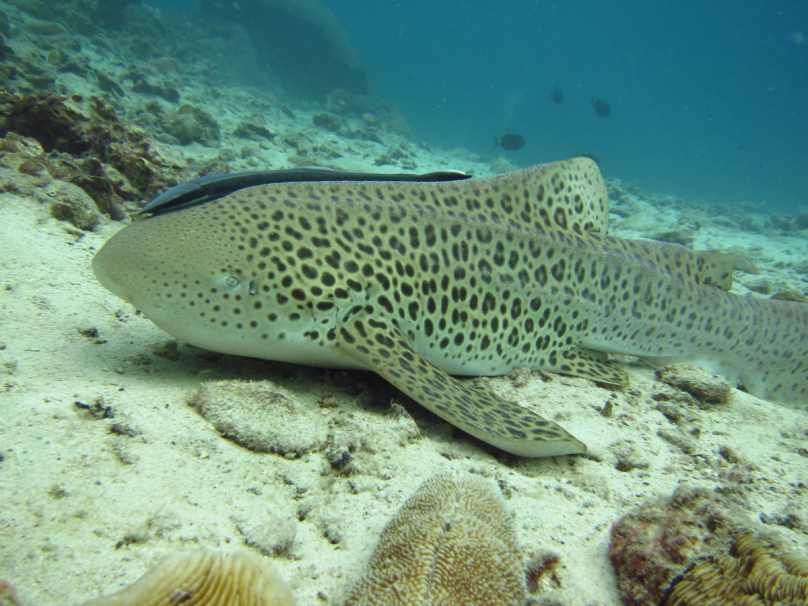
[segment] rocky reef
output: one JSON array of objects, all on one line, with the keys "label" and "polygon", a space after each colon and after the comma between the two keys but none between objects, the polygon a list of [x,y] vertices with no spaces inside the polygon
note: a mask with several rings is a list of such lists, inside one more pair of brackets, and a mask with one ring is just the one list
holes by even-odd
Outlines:
[{"label": "rocky reef", "polygon": [[[59,182],[79,188],[94,201],[97,211],[85,204],[65,201],[57,202],[55,216],[70,221],[80,229],[91,229],[95,224],[98,211],[116,219],[124,219],[124,204],[150,198],[159,192],[188,178],[187,165],[182,155],[160,146],[146,130],[131,123],[119,121],[114,109],[101,97],[86,98],[80,95],[60,95],[44,92],[27,95],[0,92],[0,147],[5,153],[0,161],[6,167],[15,168],[18,176],[8,177],[0,184],[1,191],[24,192],[51,182]],[[64,190],[65,186],[54,183],[53,188]],[[62,199],[57,193],[51,197]]]}]

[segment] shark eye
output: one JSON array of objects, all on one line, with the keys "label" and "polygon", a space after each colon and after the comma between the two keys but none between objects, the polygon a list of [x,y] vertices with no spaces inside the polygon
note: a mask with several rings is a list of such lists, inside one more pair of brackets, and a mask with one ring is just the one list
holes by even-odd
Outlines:
[{"label": "shark eye", "polygon": [[240,280],[235,275],[229,275],[224,278],[224,283],[226,287],[233,288],[239,286]]}]

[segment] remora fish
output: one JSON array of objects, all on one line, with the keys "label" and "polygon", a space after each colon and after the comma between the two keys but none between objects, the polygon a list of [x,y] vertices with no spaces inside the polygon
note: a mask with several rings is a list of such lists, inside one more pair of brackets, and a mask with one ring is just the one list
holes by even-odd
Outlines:
[{"label": "remora fish", "polygon": [[752,394],[793,404],[808,402],[808,304],[734,296],[724,290],[732,280],[722,258],[659,242],[625,240],[607,236],[608,202],[605,186],[595,163],[580,157],[489,178],[442,182],[290,182],[248,187],[210,201],[134,222],[112,237],[93,259],[95,275],[106,288],[143,311],[153,322],[180,340],[214,351],[311,365],[372,369],[427,408],[463,430],[503,450],[522,456],[549,456],[585,452],[585,445],[550,420],[449,375],[501,375],[519,366],[561,372],[611,384],[625,383],[625,372],[596,358],[591,352],[635,355],[655,363],[708,360],[734,368]]}]

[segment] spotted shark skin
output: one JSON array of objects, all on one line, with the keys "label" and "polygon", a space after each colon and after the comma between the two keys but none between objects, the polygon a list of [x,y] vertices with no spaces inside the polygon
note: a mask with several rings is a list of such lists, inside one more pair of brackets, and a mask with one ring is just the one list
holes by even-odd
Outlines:
[{"label": "spotted shark skin", "polygon": [[731,271],[721,259],[672,244],[608,237],[608,202],[604,183],[594,162],[577,157],[493,177],[441,183],[361,182],[278,183],[247,188],[204,204],[134,222],[113,236],[92,261],[95,274],[104,286],[145,313],[156,324],[180,340],[214,351],[311,365],[371,369],[435,413],[466,432],[508,452],[526,457],[584,453],[587,447],[565,429],[526,408],[450,375],[496,376],[520,367],[570,374],[613,385],[626,384],[625,372],[591,352],[635,355],[652,362],[711,361],[733,368],[752,394],[790,404],[808,403],[808,304],[738,297],[723,290],[731,280]]}]

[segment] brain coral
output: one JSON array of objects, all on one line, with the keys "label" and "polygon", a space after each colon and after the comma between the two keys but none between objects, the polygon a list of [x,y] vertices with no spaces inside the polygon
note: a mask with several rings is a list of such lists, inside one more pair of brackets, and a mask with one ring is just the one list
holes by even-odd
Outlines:
[{"label": "brain coral", "polygon": [[269,561],[251,552],[241,551],[227,555],[205,548],[168,555],[134,583],[113,594],[86,602],[83,606],[174,606],[180,604],[187,606],[217,606],[226,604],[232,606],[294,606],[295,601],[283,580]]},{"label": "brain coral", "polygon": [[444,473],[427,480],[407,502],[383,531],[364,577],[354,588],[344,606],[438,606],[521,606],[525,599],[525,577],[521,554],[512,525],[512,516],[506,512],[501,495],[486,481],[468,474]]},{"label": "brain coral", "polygon": [[749,530],[743,530],[736,536],[729,554],[713,556],[697,564],[677,581],[665,602],[665,606],[776,606],[805,606],[808,602],[808,559],[803,555],[783,553],[777,545],[766,542]]}]

